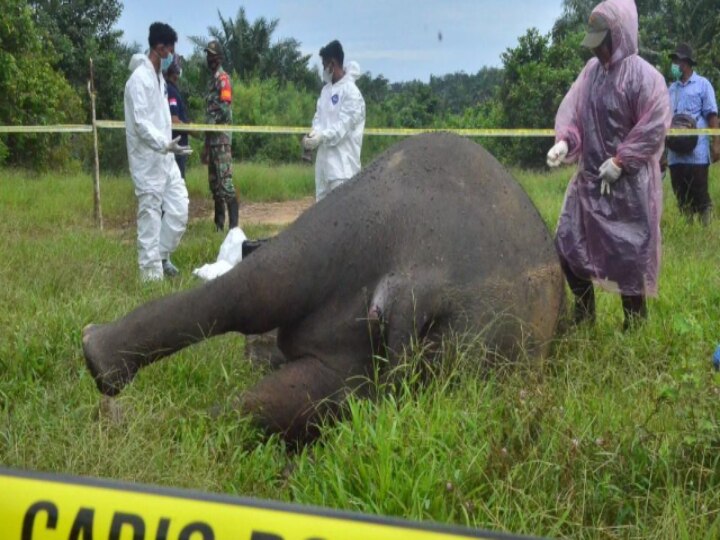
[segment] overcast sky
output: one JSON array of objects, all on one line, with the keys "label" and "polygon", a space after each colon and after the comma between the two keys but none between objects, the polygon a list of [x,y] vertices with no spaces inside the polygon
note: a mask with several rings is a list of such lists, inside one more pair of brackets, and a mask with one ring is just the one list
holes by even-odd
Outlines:
[{"label": "overcast sky", "polygon": [[180,38],[177,48],[181,54],[190,55],[192,46],[187,37],[191,35],[207,35],[207,26],[219,24],[218,10],[226,17],[234,18],[240,5],[244,6],[250,22],[261,16],[280,20],[274,39],[292,37],[301,42],[303,53],[313,54],[311,65],[317,62],[318,49],[333,39],[339,39],[344,47],[346,59],[358,61],[362,71],[370,71],[373,75],[382,74],[393,82],[417,79],[428,82],[430,76],[462,71],[474,73],[484,66],[501,66],[500,54],[506,49],[515,46],[518,38],[530,27],[536,27],[543,33],[547,33],[561,13],[562,0],[262,0],[232,1],[228,0],[125,0],[123,12],[118,24],[127,42],[137,41],[146,48],[148,25],[157,20],[167,22],[175,28]]}]

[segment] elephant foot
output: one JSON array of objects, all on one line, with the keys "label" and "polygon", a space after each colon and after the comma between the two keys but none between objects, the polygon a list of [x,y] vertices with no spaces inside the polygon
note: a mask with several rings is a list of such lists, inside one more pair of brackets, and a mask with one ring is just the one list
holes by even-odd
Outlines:
[{"label": "elephant foot", "polygon": [[311,442],[319,436],[319,423],[335,415],[345,394],[345,382],[342,377],[315,358],[304,358],[287,363],[268,375],[241,396],[237,407],[242,414],[250,416],[256,425],[269,434],[279,434],[286,442],[302,444]]},{"label": "elephant foot", "polygon": [[107,396],[115,396],[131,381],[139,369],[139,365],[120,356],[119,351],[109,352],[103,333],[103,326],[89,324],[83,330],[83,350],[87,367],[92,375],[100,392]]}]

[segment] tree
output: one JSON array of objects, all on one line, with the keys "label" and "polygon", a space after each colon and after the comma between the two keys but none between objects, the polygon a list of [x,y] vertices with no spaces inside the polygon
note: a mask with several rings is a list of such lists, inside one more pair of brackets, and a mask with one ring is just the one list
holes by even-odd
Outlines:
[{"label": "tree", "polygon": [[474,75],[462,72],[445,75],[441,77],[431,76],[429,86],[436,94],[440,101],[440,109],[446,113],[458,114],[469,107],[473,107],[493,98],[495,94],[497,86],[502,82],[503,70],[491,67],[484,67]]},{"label": "tree", "polygon": [[356,81],[356,84],[360,90],[367,104],[368,103],[379,104],[383,102],[387,99],[389,92],[389,80],[382,75],[379,75],[373,78],[371,72],[366,72],[359,77]]},{"label": "tree", "polygon": [[[28,125],[78,122],[82,117],[80,100],[62,75],[53,69],[51,64],[55,57],[54,49],[43,40],[32,19],[32,11],[25,0],[6,0],[0,14],[0,102],[0,124]],[[57,135],[12,135],[0,140],[0,162],[6,161],[12,164],[41,168],[64,164],[69,156],[70,148],[67,138]]]},{"label": "tree", "polygon": [[[219,11],[220,27],[212,26],[208,28],[210,38],[219,41],[225,53],[224,68],[228,72],[237,74],[241,80],[249,80],[255,77],[262,79],[274,78],[282,84],[291,83],[303,88],[315,89],[317,77],[307,66],[311,55],[301,55],[300,44],[296,39],[285,39],[272,44],[272,36],[279,23],[278,19],[268,19],[261,17],[251,23],[248,19],[244,8],[240,7],[235,19],[225,18]],[[194,36],[190,39],[202,50],[210,40],[202,37]]]},{"label": "tree", "polygon": [[552,34],[553,40],[557,42],[563,40],[569,35],[575,33],[584,29],[591,13],[594,8],[599,2],[598,0],[563,0],[563,13],[556,21],[553,27]]},{"label": "tree", "polygon": [[122,32],[113,28],[122,13],[122,3],[118,0],[29,0],[36,26],[41,30],[56,52],[54,65],[61,71],[87,105],[87,93],[86,86],[89,75],[89,59],[93,58],[95,66],[95,83],[97,91],[97,116],[102,119],[115,119],[122,116],[122,102],[117,98],[121,94],[128,76],[127,65],[131,55],[138,47],[125,45],[121,42]]},{"label": "tree", "polygon": [[[720,32],[720,3],[716,0],[636,0],[639,17],[640,41],[640,55],[666,74],[670,63],[668,56],[680,42],[690,43],[695,49],[698,62],[698,70],[711,80],[716,89],[720,83],[720,44],[715,38]],[[555,41],[563,40],[570,34],[583,30],[591,12],[598,2],[594,0],[563,0],[564,13],[555,23],[552,34]]]},{"label": "tree", "polygon": [[[580,44],[583,34],[578,32],[569,35],[562,41],[551,41],[550,36],[543,36],[535,29],[531,29],[518,40],[518,46],[503,53],[504,79],[498,90],[501,126],[505,128],[547,128],[554,125],[554,117],[562,99],[580,72],[586,60],[582,55]],[[504,146],[504,158],[514,164],[525,166],[541,166],[544,162],[545,148],[548,142],[541,139],[509,139]]]},{"label": "tree", "polygon": [[716,90],[720,87],[720,44],[716,38],[720,31],[720,5],[717,0],[637,0],[640,13],[641,54],[666,74],[670,63],[668,56],[680,42],[686,42],[693,46],[698,64],[697,70],[704,76],[710,79]]}]

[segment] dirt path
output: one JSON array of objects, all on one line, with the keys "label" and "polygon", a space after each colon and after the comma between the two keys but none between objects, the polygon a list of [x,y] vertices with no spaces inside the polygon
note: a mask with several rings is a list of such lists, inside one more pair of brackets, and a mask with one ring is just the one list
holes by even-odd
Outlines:
[{"label": "dirt path", "polygon": [[[281,202],[261,203],[241,203],[239,213],[240,225],[263,225],[286,226],[293,222],[297,217],[314,203],[313,196],[300,199]],[[212,200],[207,198],[192,198],[189,203],[189,218],[190,222],[205,221],[212,223],[214,216],[214,204]],[[105,227],[109,230],[125,231],[136,228],[136,218],[134,207],[122,215],[112,217],[105,220]]]},{"label": "dirt path", "polygon": [[286,225],[292,223],[297,217],[314,203],[314,197],[307,197],[302,199],[271,203],[255,203],[241,204],[239,213],[241,224],[246,223],[269,225]]},{"label": "dirt path", "polygon": [[[241,227],[248,224],[259,225],[278,225],[283,226],[292,223],[297,217],[314,203],[313,196],[300,199],[281,202],[259,203],[241,203],[239,213]],[[206,199],[190,200],[190,217],[191,221],[200,220],[207,220],[212,221],[214,212],[213,201]]]}]

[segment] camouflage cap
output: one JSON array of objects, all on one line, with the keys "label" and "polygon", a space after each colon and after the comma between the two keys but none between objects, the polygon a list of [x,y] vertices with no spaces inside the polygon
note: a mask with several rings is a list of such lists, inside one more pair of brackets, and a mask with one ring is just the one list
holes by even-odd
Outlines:
[{"label": "camouflage cap", "polygon": [[223,53],[222,48],[220,44],[217,40],[211,40],[207,45],[204,50],[208,56],[216,56],[223,57]]}]

